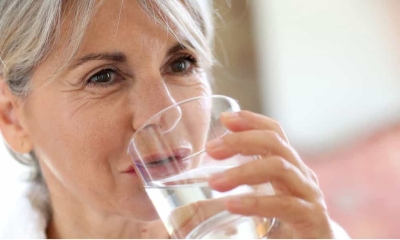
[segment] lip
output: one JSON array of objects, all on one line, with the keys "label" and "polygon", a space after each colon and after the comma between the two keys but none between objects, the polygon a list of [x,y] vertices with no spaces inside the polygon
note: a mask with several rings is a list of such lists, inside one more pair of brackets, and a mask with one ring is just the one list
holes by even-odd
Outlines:
[{"label": "lip", "polygon": [[142,160],[134,160],[134,163],[138,166],[145,167],[150,167],[168,164],[173,161],[179,161],[186,160],[185,158],[190,155],[191,149],[187,148],[174,148],[176,149],[172,149],[171,153],[156,153],[148,155],[142,158]]},{"label": "lip", "polygon": [[139,159],[134,159],[133,162],[136,166],[131,166],[124,172],[130,173],[134,171],[138,171],[141,175],[147,179],[149,177],[153,179],[157,179],[176,174],[187,168],[188,162],[188,157],[193,150],[190,148],[180,147],[182,148],[173,148],[170,152],[156,153],[150,154]]},{"label": "lip", "polygon": [[121,172],[124,173],[135,173],[136,172],[134,166],[130,165],[132,166],[130,166],[123,171]]}]

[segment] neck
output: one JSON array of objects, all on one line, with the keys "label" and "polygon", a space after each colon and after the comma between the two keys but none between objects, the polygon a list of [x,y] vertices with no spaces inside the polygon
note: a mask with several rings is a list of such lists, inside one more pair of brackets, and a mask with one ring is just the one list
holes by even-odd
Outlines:
[{"label": "neck", "polygon": [[73,195],[61,184],[56,179],[52,179],[48,185],[51,204],[51,218],[47,228],[47,237],[50,238],[112,238],[129,238],[134,239],[147,238],[170,238],[160,220],[149,222],[145,222],[134,220],[108,212],[102,211],[93,206],[82,201]]},{"label": "neck", "polygon": [[[87,209],[81,208],[82,209],[79,213],[75,211],[77,207],[73,209],[66,207],[62,207],[58,204],[53,204],[53,214],[48,226],[47,233],[48,238],[143,238],[142,234],[146,234],[146,227],[132,221],[125,220],[117,216],[113,216],[94,212]],[[58,202],[52,199],[52,203]]]}]

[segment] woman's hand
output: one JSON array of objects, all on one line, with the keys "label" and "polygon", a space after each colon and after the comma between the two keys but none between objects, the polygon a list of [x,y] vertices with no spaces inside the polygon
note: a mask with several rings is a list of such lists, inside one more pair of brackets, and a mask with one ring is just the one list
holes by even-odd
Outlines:
[{"label": "woman's hand", "polygon": [[288,140],[279,124],[275,121],[265,116],[246,111],[235,113],[222,114],[221,120],[226,127],[233,132],[220,139],[209,142],[207,146],[207,153],[215,159],[224,159],[237,154],[248,155],[260,155],[262,159],[250,162],[217,175],[210,178],[209,183],[212,188],[219,191],[227,191],[244,184],[252,185],[271,182],[276,192],[275,196],[254,196],[238,197],[226,201],[226,208],[233,213],[244,215],[265,217],[269,218],[274,217],[280,220],[279,228],[274,229],[272,237],[295,238],[335,238],[331,221],[328,215],[323,194],[318,185],[318,180],[315,173],[305,165],[296,152],[290,145]]}]

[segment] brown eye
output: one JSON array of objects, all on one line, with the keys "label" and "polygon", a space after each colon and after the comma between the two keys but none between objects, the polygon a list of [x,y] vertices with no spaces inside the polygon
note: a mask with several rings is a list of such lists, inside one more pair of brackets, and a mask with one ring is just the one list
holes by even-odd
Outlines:
[{"label": "brown eye", "polygon": [[97,73],[90,78],[89,81],[93,83],[102,83],[111,82],[113,80],[115,73],[110,70],[103,70],[98,73]]},{"label": "brown eye", "polygon": [[104,69],[93,75],[87,80],[87,85],[102,86],[108,86],[118,82],[118,81],[122,79],[122,77],[117,73],[115,69]]},{"label": "brown eye", "polygon": [[186,74],[190,74],[193,70],[193,68],[197,67],[197,62],[195,58],[193,56],[189,55],[185,55],[178,58],[171,62],[167,69],[167,73],[172,74],[179,74],[177,75]]},{"label": "brown eye", "polygon": [[192,63],[187,60],[183,59],[178,59],[178,60],[172,63],[171,67],[171,71],[177,73],[185,72],[186,70],[190,68],[191,64]]}]

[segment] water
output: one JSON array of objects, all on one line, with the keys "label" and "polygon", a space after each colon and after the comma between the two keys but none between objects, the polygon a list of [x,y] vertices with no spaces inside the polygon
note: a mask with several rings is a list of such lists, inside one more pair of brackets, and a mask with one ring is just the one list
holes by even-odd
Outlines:
[{"label": "water", "polygon": [[226,170],[226,167],[215,168],[194,169],[173,177],[159,181],[154,181],[147,185],[146,190],[161,219],[166,227],[170,235],[175,238],[199,238],[203,239],[214,238],[261,238],[266,236],[273,223],[273,219],[269,219],[254,217],[247,217],[231,214],[224,209],[224,200],[229,197],[240,194],[265,194],[270,188],[270,186],[241,186],[233,190],[222,193],[212,190],[208,185],[206,180],[208,175],[214,172]]}]

